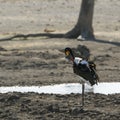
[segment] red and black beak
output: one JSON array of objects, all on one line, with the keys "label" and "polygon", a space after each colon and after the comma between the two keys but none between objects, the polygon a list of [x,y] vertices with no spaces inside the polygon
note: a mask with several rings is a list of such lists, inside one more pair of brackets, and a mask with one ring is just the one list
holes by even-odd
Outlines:
[{"label": "red and black beak", "polygon": [[66,59],[71,60],[69,61],[74,61],[74,56],[72,51],[71,48],[67,48],[69,47],[65,48],[65,55]]}]

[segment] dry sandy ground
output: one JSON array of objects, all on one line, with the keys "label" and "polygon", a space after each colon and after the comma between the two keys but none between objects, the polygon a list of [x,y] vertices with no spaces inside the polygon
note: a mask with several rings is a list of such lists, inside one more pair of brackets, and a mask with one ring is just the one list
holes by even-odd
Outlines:
[{"label": "dry sandy ground", "polygon": [[[72,69],[72,65],[65,60],[63,51],[65,47],[70,46],[68,47],[77,48],[78,45],[84,45],[90,50],[91,54],[91,60],[94,60],[97,66],[97,70],[100,77],[100,82],[112,82],[110,81],[119,82],[120,80],[120,13],[120,0],[97,0],[95,5],[95,9],[93,25],[97,41],[82,41],[74,39],[56,38],[51,38],[44,36],[33,37],[29,37],[26,39],[19,38],[5,41],[4,38],[18,34],[27,34],[31,33],[34,34],[43,33],[45,29],[55,31],[55,33],[63,33],[69,31],[76,23],[79,12],[80,0],[76,0],[72,1],[68,0],[45,0],[41,1],[35,0],[1,0],[0,3],[0,71],[0,86],[29,85],[43,85],[63,83],[73,83],[80,82],[80,78],[73,73]],[[108,96],[100,94],[86,93],[85,98],[85,112],[80,112],[81,94],[59,95],[54,95],[40,94],[30,93],[26,94],[18,93],[7,93],[5,94],[0,94],[0,119],[3,120],[69,120],[81,120],[79,119],[88,120],[118,120],[120,117],[120,94],[108,95]]]}]

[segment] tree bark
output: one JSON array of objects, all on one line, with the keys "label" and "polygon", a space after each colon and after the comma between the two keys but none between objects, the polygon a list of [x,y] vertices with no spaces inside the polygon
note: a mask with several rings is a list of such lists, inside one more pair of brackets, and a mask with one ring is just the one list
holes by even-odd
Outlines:
[{"label": "tree bark", "polygon": [[94,5],[94,0],[82,0],[81,8],[80,10],[79,17],[77,23],[74,28],[65,34],[65,37],[70,38],[76,38],[80,36],[81,36],[81,39],[92,39],[96,38],[94,36],[92,24],[93,19]]}]

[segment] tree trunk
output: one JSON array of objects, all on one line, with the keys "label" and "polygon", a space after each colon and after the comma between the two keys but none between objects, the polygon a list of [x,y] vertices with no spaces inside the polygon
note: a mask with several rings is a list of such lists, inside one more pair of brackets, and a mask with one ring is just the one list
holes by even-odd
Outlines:
[{"label": "tree trunk", "polygon": [[79,17],[77,23],[73,29],[65,34],[65,37],[70,38],[76,38],[80,36],[81,36],[81,39],[94,39],[93,29],[92,24],[93,19],[94,5],[94,0],[82,0],[81,9],[79,15]]}]

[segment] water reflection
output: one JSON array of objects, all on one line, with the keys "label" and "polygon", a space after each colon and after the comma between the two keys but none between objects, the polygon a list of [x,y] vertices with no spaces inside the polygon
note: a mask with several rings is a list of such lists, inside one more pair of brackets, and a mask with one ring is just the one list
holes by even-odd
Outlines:
[{"label": "water reflection", "polygon": [[[4,87],[0,87],[0,93],[16,92],[26,93],[27,92],[33,92],[37,93],[41,94],[39,93],[55,94],[60,94],[65,95],[63,94],[79,93],[81,94],[82,90],[82,85],[78,83],[71,83],[67,84],[59,84],[55,85],[43,86],[18,86]],[[104,83],[100,83],[97,85],[95,85],[92,87],[86,84],[85,85],[85,92],[89,92],[98,93],[104,94],[108,95],[106,94],[111,94],[120,93],[120,82],[105,83],[104,81]]]}]

